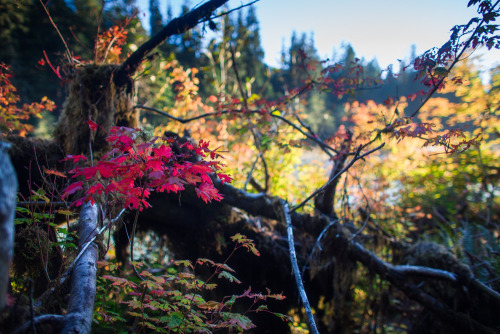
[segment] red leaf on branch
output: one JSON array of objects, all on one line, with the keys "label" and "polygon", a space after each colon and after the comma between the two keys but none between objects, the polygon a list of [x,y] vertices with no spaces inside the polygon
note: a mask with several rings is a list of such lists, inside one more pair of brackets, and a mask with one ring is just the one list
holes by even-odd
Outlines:
[{"label": "red leaf on branch", "polygon": [[232,178],[229,176],[225,174],[219,173],[217,175],[221,181],[222,184],[229,183],[232,181]]},{"label": "red leaf on branch", "polygon": [[213,200],[219,201],[223,199],[223,197],[213,185],[206,183],[202,183],[196,188],[196,192],[199,198],[200,198],[206,203],[210,202]]},{"label": "red leaf on branch", "polygon": [[92,132],[93,131],[97,131],[98,127],[98,125],[96,123],[89,119],[87,122]]},{"label": "red leaf on branch", "polygon": [[85,156],[81,155],[67,155],[65,159],[59,160],[62,162],[72,160],[73,163],[76,163],[82,160],[86,161],[88,159]]},{"label": "red leaf on branch", "polygon": [[168,160],[172,157],[172,152],[170,147],[165,145],[162,145],[158,148],[153,148],[153,152],[156,157]]},{"label": "red leaf on branch", "polygon": [[73,194],[78,191],[83,189],[83,182],[81,181],[70,184],[65,190],[64,190],[62,195],[61,198],[64,199],[69,196]]}]

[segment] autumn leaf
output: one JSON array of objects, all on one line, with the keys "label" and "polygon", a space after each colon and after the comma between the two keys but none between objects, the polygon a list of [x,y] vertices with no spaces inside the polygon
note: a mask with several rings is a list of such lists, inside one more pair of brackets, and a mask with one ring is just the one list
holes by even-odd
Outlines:
[{"label": "autumn leaf", "polygon": [[234,276],[228,272],[227,271],[223,271],[219,273],[218,278],[225,278],[230,281],[228,282],[233,282],[239,284],[241,284],[241,281],[240,281]]},{"label": "autumn leaf", "polygon": [[98,127],[98,125],[96,123],[89,119],[87,122],[92,132],[93,131],[97,131]]},{"label": "autumn leaf", "polygon": [[51,170],[43,168],[44,173],[47,175],[54,175],[60,177],[67,178],[67,176],[63,173],[59,171],[55,170]]},{"label": "autumn leaf", "polygon": [[62,195],[61,198],[64,199],[69,196],[73,194],[78,191],[83,189],[82,184],[83,186],[83,182],[81,181],[70,184],[65,190],[64,190]]},{"label": "autumn leaf", "polygon": [[251,322],[249,318],[240,314],[234,313],[226,313],[224,312],[223,316],[228,319],[227,320],[226,319],[227,323],[230,327],[235,327],[242,330],[246,330],[257,327]]},{"label": "autumn leaf", "polygon": [[210,184],[203,182],[205,183],[202,183],[197,187],[195,189],[198,196],[200,198],[206,203],[210,202],[213,200],[219,201],[223,198],[222,196],[214,186]]},{"label": "autumn leaf", "polygon": [[81,155],[67,155],[65,159],[59,160],[62,162],[71,160],[74,163],[76,163],[80,161],[85,161],[88,159],[85,156]]}]

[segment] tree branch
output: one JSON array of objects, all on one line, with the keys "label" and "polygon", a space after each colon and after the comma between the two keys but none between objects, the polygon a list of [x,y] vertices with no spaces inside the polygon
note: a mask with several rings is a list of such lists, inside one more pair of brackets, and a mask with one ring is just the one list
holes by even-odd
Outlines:
[{"label": "tree branch", "polygon": [[[61,333],[90,333],[91,328],[96,290],[96,276],[97,270],[96,263],[98,259],[98,246],[93,242],[84,252],[72,271],[72,283],[69,303],[68,304],[67,313],[64,319],[64,326]],[[97,227],[97,206],[94,204],[87,203],[83,205],[78,222],[78,227],[79,247],[84,248],[86,241],[94,237]]]},{"label": "tree branch", "polygon": [[116,71],[114,77],[114,81],[119,87],[129,81],[128,80],[137,70],[143,59],[152,51],[169,37],[173,35],[181,34],[196,26],[201,20],[210,19],[213,11],[225,4],[229,0],[211,0],[190,11],[184,15],[171,21],[154,36],[144,43],[123,62]]},{"label": "tree branch", "polygon": [[297,263],[297,259],[295,250],[293,234],[293,229],[289,209],[288,203],[282,199],[282,206],[284,218],[287,228],[287,234],[289,249],[290,258],[292,267],[296,282],[308,320],[311,332],[315,334],[319,334],[314,318],[302,280],[299,268]]},{"label": "tree branch", "polygon": [[84,240],[84,244],[81,248],[79,252],[73,261],[68,267],[65,272],[61,275],[57,286],[51,288],[42,294],[39,298],[35,304],[35,307],[39,308],[49,300],[56,289],[56,288],[60,289],[66,282],[73,270],[78,261],[82,256],[89,246],[93,245],[96,238],[109,228],[118,220],[125,211],[123,208],[116,217],[109,221],[105,224],[88,240]]},{"label": "tree branch", "polygon": [[43,314],[45,315],[41,315],[26,323],[14,331],[12,334],[18,334],[27,332],[33,326],[40,325],[44,323],[50,323],[58,327],[58,331],[60,329],[63,323],[65,317],[61,315],[49,314]]},{"label": "tree branch", "polygon": [[[233,113],[248,113],[260,115],[263,113],[259,110],[225,110],[209,113],[203,114],[189,118],[182,118],[176,117],[156,108],[141,105],[137,105],[133,108],[138,108],[148,110],[162,115],[178,122],[185,124],[195,120],[215,116],[219,116],[224,114]],[[269,113],[270,116],[281,120],[302,134],[308,139],[316,143],[329,157],[333,157],[332,153],[338,153],[338,151],[328,145],[323,141],[316,137],[304,131],[299,127],[295,124],[284,117],[277,115],[273,113]],[[298,122],[302,125],[301,121]],[[367,146],[366,144],[363,148]]]},{"label": "tree branch", "polygon": [[347,136],[344,140],[344,142],[341,147],[339,154],[335,157],[329,179],[334,179],[326,185],[321,193],[315,199],[315,208],[320,212],[324,214],[333,218],[337,218],[337,217],[334,211],[334,203],[335,199],[336,189],[339,179],[338,175],[343,168],[348,155],[348,148],[352,139],[352,133],[348,130]]},{"label": "tree branch", "polygon": [[325,191],[325,190],[331,183],[335,182],[337,178],[345,172],[358,160],[382,148],[385,144],[386,143],[382,143],[382,144],[375,148],[361,155],[359,155],[359,154],[362,147],[361,144],[356,151],[355,155],[348,165],[346,166],[334,176],[331,178],[329,180],[326,184],[317,190],[312,194],[309,196],[302,202],[290,210],[295,211],[303,206],[311,199],[321,193]]},{"label": "tree branch", "polygon": [[[346,251],[349,258],[359,262],[369,270],[379,275],[382,279],[387,281],[404,292],[409,298],[414,300],[432,312],[443,318],[443,320],[452,325],[467,328],[472,328],[479,333],[495,333],[493,329],[482,324],[478,321],[463,313],[453,311],[452,309],[424,291],[424,290],[408,281],[412,277],[420,277],[443,280],[454,283],[454,289],[466,289],[477,298],[491,303],[492,307],[500,307],[500,294],[486,286],[473,277],[459,277],[454,273],[445,270],[420,266],[398,265],[392,265],[382,260],[374,253],[366,249],[359,243],[354,241],[349,230],[340,224],[329,224],[325,230],[333,226],[338,230],[330,232],[335,235],[333,242],[337,245],[329,245],[337,249],[341,249]],[[220,180],[218,186],[224,196],[224,200],[227,204],[244,210],[251,214],[278,220],[280,219],[273,208],[273,204],[282,199],[269,197],[265,194],[250,194],[226,184],[220,187]],[[289,212],[291,220],[297,228],[309,227],[318,223],[313,216],[293,212]]]},{"label": "tree branch", "polygon": [[409,276],[423,276],[431,278],[436,278],[456,282],[457,279],[455,274],[442,270],[425,267],[413,266],[394,266],[382,260],[375,254],[367,250],[359,243],[348,239],[341,233],[336,232],[336,240],[343,245],[342,248],[347,250],[351,258],[360,262],[371,271],[378,274],[381,278],[388,281],[401,290],[410,298],[416,301],[431,311],[444,318],[445,321],[454,326],[464,328],[472,328],[475,333],[495,333],[495,330],[484,325],[465,314],[454,311],[447,306],[408,281]]}]

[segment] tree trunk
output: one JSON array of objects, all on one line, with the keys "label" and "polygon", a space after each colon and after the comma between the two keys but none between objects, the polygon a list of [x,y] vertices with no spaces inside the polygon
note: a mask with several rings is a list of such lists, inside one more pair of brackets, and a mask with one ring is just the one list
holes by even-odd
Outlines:
[{"label": "tree trunk", "polygon": [[9,145],[0,141],[0,311],[6,306],[7,298],[7,293],[9,282],[9,272],[13,257],[14,237],[14,223],[13,221],[15,213],[17,188],[17,177],[7,152]]}]

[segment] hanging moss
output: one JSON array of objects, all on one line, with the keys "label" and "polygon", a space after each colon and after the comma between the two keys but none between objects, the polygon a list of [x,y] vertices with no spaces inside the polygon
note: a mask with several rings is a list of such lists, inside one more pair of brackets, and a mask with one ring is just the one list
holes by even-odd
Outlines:
[{"label": "hanging moss", "polygon": [[[54,131],[54,138],[63,148],[67,154],[89,154],[90,129],[86,122],[90,119],[106,130],[115,125],[133,127],[138,127],[138,113],[133,107],[133,91],[123,87],[116,87],[113,81],[113,75],[118,65],[102,65],[90,64],[76,68],[69,85],[69,94],[63,106],[63,110]],[[93,139],[92,150],[96,155],[106,149],[107,145],[104,139],[107,134],[103,131],[98,131]]]}]

